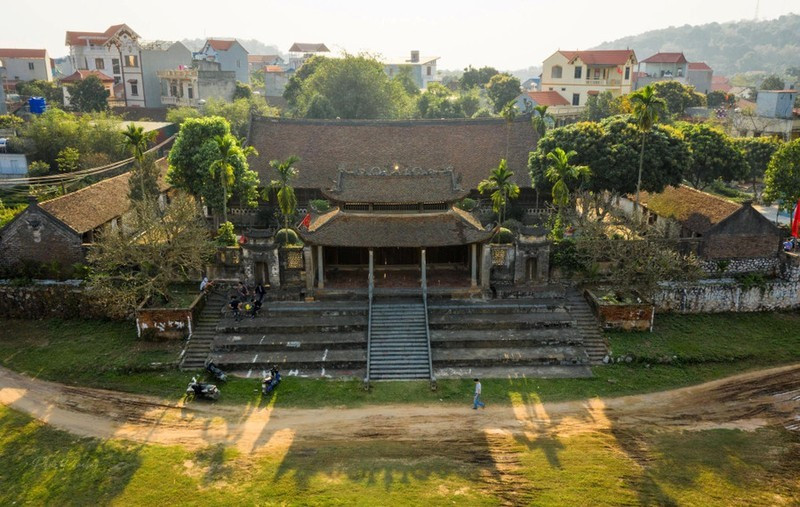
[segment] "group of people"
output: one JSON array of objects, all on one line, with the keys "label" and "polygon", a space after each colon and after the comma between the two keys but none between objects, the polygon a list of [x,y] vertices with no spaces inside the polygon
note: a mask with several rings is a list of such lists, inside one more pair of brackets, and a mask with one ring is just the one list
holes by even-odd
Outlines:
[{"label": "group of people", "polygon": [[263,300],[266,292],[262,282],[259,282],[251,294],[250,290],[243,282],[239,282],[235,292],[230,296],[230,300],[228,304],[231,310],[233,316],[236,321],[241,320],[243,314],[251,318],[255,318],[263,305]]}]

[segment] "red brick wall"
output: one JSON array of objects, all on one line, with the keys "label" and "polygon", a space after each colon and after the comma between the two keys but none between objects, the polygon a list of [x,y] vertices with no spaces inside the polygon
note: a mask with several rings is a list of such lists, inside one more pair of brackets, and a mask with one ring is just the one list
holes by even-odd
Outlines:
[{"label": "red brick wall", "polygon": [[715,235],[704,238],[701,255],[708,259],[724,259],[770,257],[774,257],[778,255],[779,237],[772,235]]}]

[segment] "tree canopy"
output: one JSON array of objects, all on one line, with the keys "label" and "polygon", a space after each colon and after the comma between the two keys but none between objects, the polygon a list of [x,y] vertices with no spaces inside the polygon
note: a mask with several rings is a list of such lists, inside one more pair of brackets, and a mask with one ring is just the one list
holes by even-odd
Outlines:
[{"label": "tree canopy", "polygon": [[732,139],[722,131],[708,124],[700,124],[680,123],[676,125],[683,134],[691,154],[685,177],[693,187],[702,190],[715,180],[720,179],[727,181],[740,180],[746,178],[748,174],[747,163],[741,151],[737,148]]},{"label": "tree canopy", "polygon": [[733,143],[744,155],[747,163],[748,177],[752,184],[754,197],[757,198],[757,180],[763,177],[771,159],[774,154],[781,145],[781,141],[773,137],[769,137],[745,138],[733,138]]},{"label": "tree canopy", "polygon": [[499,74],[498,70],[492,67],[485,66],[479,69],[474,68],[470,64],[464,71],[458,82],[459,87],[463,90],[468,90],[476,87],[485,88],[493,76]]},{"label": "tree canopy", "polygon": [[70,101],[71,107],[80,112],[98,112],[107,110],[109,93],[105,88],[100,80],[97,76],[91,75],[86,78],[77,82],[69,88]]},{"label": "tree canopy", "polygon": [[685,85],[677,81],[660,81],[652,84],[655,94],[666,102],[668,112],[672,115],[682,115],[687,107],[698,107],[706,104],[705,96],[699,93],[695,92],[694,87]]},{"label": "tree canopy", "polygon": [[769,163],[765,176],[765,186],[763,197],[766,202],[780,201],[781,208],[790,211],[800,198],[800,138],[785,144],[778,149]]},{"label": "tree canopy", "polygon": [[486,90],[489,98],[494,106],[494,111],[498,113],[510,102],[516,98],[520,94],[521,88],[521,84],[519,79],[509,74],[504,73],[493,75],[486,86]]},{"label": "tree canopy", "polygon": [[773,74],[766,77],[761,83],[759,87],[760,90],[783,90],[785,87],[785,83],[783,79],[777,75]]}]

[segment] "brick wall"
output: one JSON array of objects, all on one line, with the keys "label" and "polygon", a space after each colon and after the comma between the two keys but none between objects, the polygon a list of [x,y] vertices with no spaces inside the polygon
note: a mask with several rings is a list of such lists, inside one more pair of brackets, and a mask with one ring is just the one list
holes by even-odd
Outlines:
[{"label": "brick wall", "polygon": [[78,262],[84,262],[85,258],[79,235],[71,231],[45,213],[36,206],[30,206],[0,232],[0,261],[5,266],[11,266],[25,260],[40,262],[50,262],[57,261],[63,266],[69,266]]},{"label": "brick wall", "polygon": [[711,259],[740,259],[762,257],[776,257],[779,250],[779,243],[780,239],[777,235],[712,235],[705,238],[702,245],[701,254],[704,258]]}]

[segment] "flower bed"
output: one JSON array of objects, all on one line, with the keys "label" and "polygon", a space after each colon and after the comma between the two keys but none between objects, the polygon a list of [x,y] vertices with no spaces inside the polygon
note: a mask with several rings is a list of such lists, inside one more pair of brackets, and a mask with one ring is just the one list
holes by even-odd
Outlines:
[{"label": "flower bed", "polygon": [[197,291],[192,299],[187,299],[186,294],[173,298],[170,304],[159,307],[154,307],[148,301],[139,306],[136,311],[137,336],[152,339],[181,339],[193,333],[193,327],[205,305],[206,300],[203,294]]},{"label": "flower bed", "polygon": [[593,291],[587,290],[585,292],[588,301],[603,328],[628,331],[652,331],[654,315],[654,305],[646,301],[636,292],[623,293],[618,291],[603,289]]}]

